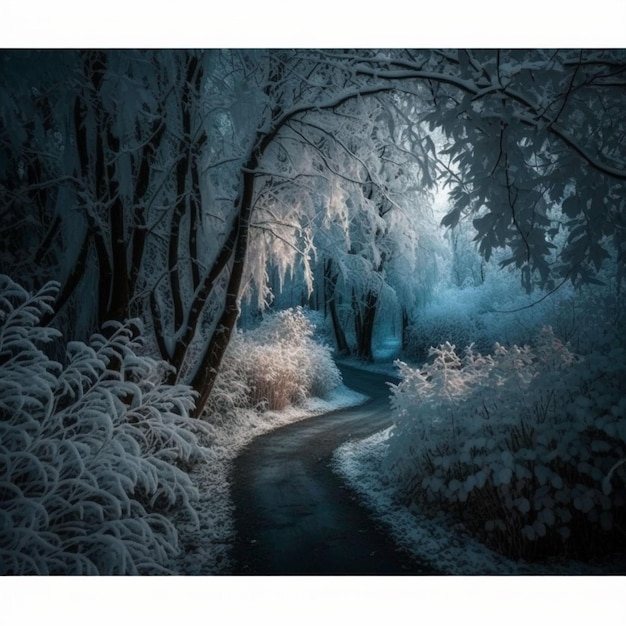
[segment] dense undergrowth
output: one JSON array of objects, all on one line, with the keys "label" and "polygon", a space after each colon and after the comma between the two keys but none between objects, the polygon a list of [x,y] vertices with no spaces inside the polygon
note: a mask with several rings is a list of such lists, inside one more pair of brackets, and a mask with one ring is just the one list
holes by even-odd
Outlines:
[{"label": "dense undergrowth", "polygon": [[606,336],[601,348],[577,356],[546,326],[530,346],[496,346],[491,354],[482,355],[469,346],[461,356],[450,342],[430,350],[431,360],[418,370],[399,363],[403,381],[392,388],[393,426],[384,468],[399,485],[404,502],[426,512],[446,511],[491,547],[507,555],[528,560],[563,558],[591,559],[626,549],[626,384],[626,354],[621,343]]},{"label": "dense undergrowth", "polygon": [[137,322],[109,325],[106,335],[94,335],[89,343],[69,342],[62,362],[52,360],[45,352],[52,342],[63,342],[58,331],[38,325],[43,315],[50,310],[58,287],[51,283],[32,296],[6,276],[0,276],[0,575],[45,574],[165,574],[170,559],[177,551],[177,531],[167,515],[174,510],[185,510],[193,517],[197,492],[185,469],[206,457],[196,435],[203,424],[187,416],[195,398],[189,386],[164,384],[164,364],[142,355]]},{"label": "dense undergrowth", "polygon": [[220,455],[212,446],[233,446],[242,438],[241,429],[248,430],[269,410],[279,410],[313,395],[323,397],[342,381],[328,348],[313,340],[313,326],[300,309],[285,311],[267,317],[256,330],[238,333],[232,342],[202,421],[188,417],[196,396],[190,386],[165,384],[168,365],[147,355],[140,336],[141,324],[136,320],[109,325],[87,343],[65,340],[59,331],[41,325],[41,320],[51,309],[59,287],[51,282],[33,295],[6,276],[0,276],[0,575],[69,574],[170,574],[180,556],[179,529],[187,535],[198,525],[197,509],[208,506],[205,493],[200,506],[195,468],[207,472]]},{"label": "dense undergrowth", "polygon": [[266,316],[257,328],[245,331],[239,330],[229,344],[207,409],[208,415],[222,415],[238,408],[254,408],[260,410],[280,410],[290,405],[296,405],[311,396],[322,398],[341,383],[341,375],[333,360],[330,348],[314,339],[314,327],[300,307],[277,312]]},{"label": "dense undergrowth", "polygon": [[567,343],[575,352],[583,354],[604,345],[614,333],[607,312],[619,315],[620,306],[618,291],[611,277],[602,277],[608,284],[603,290],[596,285],[583,286],[578,289],[565,284],[553,293],[539,290],[528,295],[517,287],[515,273],[500,270],[489,273],[483,284],[449,288],[441,291],[433,301],[415,313],[405,333],[404,359],[420,362],[428,358],[430,348],[447,342],[458,347],[473,344],[475,350],[485,353],[491,351],[495,343],[520,346],[534,343],[543,326],[550,325],[559,339]]}]

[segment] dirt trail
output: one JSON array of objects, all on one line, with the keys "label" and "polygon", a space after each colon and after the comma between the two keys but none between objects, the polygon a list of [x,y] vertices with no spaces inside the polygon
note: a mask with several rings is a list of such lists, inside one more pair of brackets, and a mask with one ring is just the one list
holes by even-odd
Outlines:
[{"label": "dirt trail", "polygon": [[404,552],[400,551],[382,529],[373,523],[369,515],[330,467],[332,452],[346,440],[363,438],[390,425],[387,380],[384,376],[341,366],[345,385],[370,396],[371,400],[363,406],[338,411],[290,425],[256,438],[236,460],[232,474],[237,538],[233,548],[234,574],[370,575],[431,574],[437,573],[428,564],[417,562]]}]

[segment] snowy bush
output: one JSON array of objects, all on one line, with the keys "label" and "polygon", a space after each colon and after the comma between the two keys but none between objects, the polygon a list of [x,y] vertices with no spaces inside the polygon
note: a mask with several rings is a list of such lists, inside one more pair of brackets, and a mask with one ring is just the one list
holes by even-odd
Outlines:
[{"label": "snowy bush", "polygon": [[468,345],[472,343],[482,349],[484,344],[491,345],[485,335],[485,328],[477,312],[471,307],[463,306],[457,306],[446,300],[443,300],[429,305],[418,313],[406,330],[404,351],[407,357],[421,361],[425,360],[429,353],[429,348],[433,345],[440,345],[447,342],[457,345]]},{"label": "snowy bush", "polygon": [[[440,345],[447,341],[456,346],[474,345],[477,350],[484,352],[490,350],[496,341],[509,345],[515,344],[520,345],[531,342],[545,324],[554,322],[554,309],[557,298],[524,309],[543,295],[535,293],[530,296],[522,292],[518,284],[511,285],[509,280],[492,278],[479,286],[467,285],[461,288],[453,288],[440,292],[435,300],[418,312],[407,330],[406,347],[407,356],[420,359],[427,359],[429,347]],[[506,314],[498,311],[513,311]]]},{"label": "snowy bush", "polygon": [[485,356],[467,347],[462,357],[449,342],[431,350],[432,361],[417,370],[398,362],[403,381],[392,388],[393,425],[385,466],[409,502],[426,511],[446,510],[458,518],[489,545],[509,555],[529,559],[568,555],[583,558],[626,548],[623,528],[626,521],[626,471],[621,461],[626,458],[626,355],[620,346],[606,353],[592,352],[583,358],[573,354],[548,328],[544,329],[534,346],[506,348],[497,344],[493,353]]},{"label": "snowy bush", "polygon": [[332,358],[330,348],[315,341],[313,337],[314,328],[300,308],[277,312],[267,316],[256,329],[237,332],[230,343],[209,402],[209,413],[224,414],[236,407],[255,407],[279,411],[289,405],[295,405],[312,396],[324,397],[341,382],[341,376]]},{"label": "snowy bush", "polygon": [[625,295],[620,293],[612,277],[603,277],[606,282],[605,286],[592,285],[575,291],[571,286],[563,286],[553,293],[538,291],[528,294],[522,291],[518,283],[512,284],[512,277],[494,273],[481,285],[467,285],[461,288],[451,288],[440,292],[434,301],[413,314],[413,319],[406,332],[405,353],[408,359],[426,360],[430,346],[441,345],[447,341],[457,346],[465,346],[473,343],[476,350],[484,353],[490,350],[496,341],[506,345],[522,345],[534,342],[542,327],[549,325],[561,341],[569,343],[581,355],[600,347],[625,341],[623,312],[626,308]]},{"label": "snowy bush", "polygon": [[164,364],[139,355],[138,323],[112,324],[106,330],[108,336],[94,335],[89,344],[68,342],[64,364],[50,359],[43,350],[53,341],[60,341],[60,332],[37,325],[44,314],[50,310],[58,288],[51,283],[32,296],[6,276],[0,276],[0,574],[138,574],[167,572],[168,561],[177,551],[177,531],[165,514],[182,509],[194,516],[193,502],[198,493],[183,468],[203,458],[205,453],[198,445],[194,428],[203,428],[187,416],[195,398],[190,388],[180,385],[163,385]]}]

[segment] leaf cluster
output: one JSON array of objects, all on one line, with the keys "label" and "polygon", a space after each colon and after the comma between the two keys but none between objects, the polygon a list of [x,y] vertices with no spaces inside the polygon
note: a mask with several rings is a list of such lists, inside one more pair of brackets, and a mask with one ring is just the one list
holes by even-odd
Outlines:
[{"label": "leaf cluster", "polygon": [[617,347],[579,357],[571,352],[547,326],[531,346],[495,346],[493,353],[484,356],[468,347],[462,357],[449,342],[431,350],[432,361],[417,370],[399,363],[403,381],[392,388],[393,427],[385,468],[398,483],[407,503],[426,511],[444,511],[460,520],[469,531],[493,548],[514,557],[534,560],[555,557],[595,558],[625,548],[622,529],[626,516],[626,481],[622,461],[626,455],[626,379],[624,350]]},{"label": "leaf cluster", "polygon": [[194,515],[193,503],[198,493],[184,469],[205,458],[206,451],[198,445],[197,422],[187,416],[194,403],[194,394],[187,386],[163,384],[164,364],[142,355],[137,322],[117,323],[107,329],[107,335],[94,335],[88,343],[68,342],[64,363],[51,360],[44,351],[47,343],[60,337],[57,331],[39,326],[41,318],[49,309],[59,287],[50,283],[32,296],[5,275],[0,278],[0,573],[13,575],[34,574],[130,574],[167,573],[169,559],[177,553],[177,531],[167,514],[179,509]]}]

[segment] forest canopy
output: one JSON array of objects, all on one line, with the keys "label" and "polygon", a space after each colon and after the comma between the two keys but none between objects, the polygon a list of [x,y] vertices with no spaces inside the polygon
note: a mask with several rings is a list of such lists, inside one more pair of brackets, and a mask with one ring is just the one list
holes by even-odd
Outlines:
[{"label": "forest canopy", "polygon": [[[188,383],[198,394],[196,416],[206,404],[242,307],[277,305],[286,285],[330,316],[338,350],[370,359],[374,321],[382,302],[394,301],[406,326],[436,284],[438,259],[443,243],[439,220],[458,243],[469,233],[484,261],[516,269],[524,289],[554,290],[567,283],[577,287],[605,280],[607,271],[618,286],[623,277],[626,167],[626,52],[622,50],[245,50],[4,50],[0,52],[0,273],[17,278],[33,292],[53,280],[60,284],[54,304],[41,321],[80,341],[130,318],[141,317],[151,352],[170,365],[168,383]],[[432,209],[435,193],[448,193],[448,204],[442,220]],[[347,338],[341,311],[347,310],[352,328]]]}]

